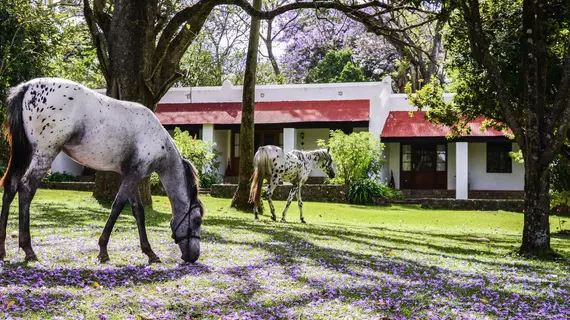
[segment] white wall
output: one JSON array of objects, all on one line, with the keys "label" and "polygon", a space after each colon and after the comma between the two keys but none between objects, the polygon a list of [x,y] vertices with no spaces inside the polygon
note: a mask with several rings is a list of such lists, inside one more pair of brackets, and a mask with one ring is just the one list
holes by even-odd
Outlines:
[{"label": "white wall", "polygon": [[390,179],[390,169],[393,173],[396,189],[400,189],[400,143],[386,143],[385,146],[386,146],[387,158],[388,162],[387,163],[388,166],[387,179]]},{"label": "white wall", "polygon": [[230,143],[228,132],[229,130],[214,130],[213,135],[213,140],[216,144],[215,150],[221,153],[218,159],[220,163],[219,171],[218,169],[219,174],[223,176],[226,170],[229,157],[230,157],[229,151],[230,149],[228,147]]},{"label": "white wall", "polygon": [[[524,165],[513,161],[512,173],[486,173],[486,143],[469,143],[469,172],[470,186],[471,190],[524,190]],[[518,151],[519,149],[517,144],[513,143],[512,151]]]},{"label": "white wall", "polygon": [[[447,168],[448,172],[447,189],[450,190],[455,190],[456,188],[456,145],[453,141],[453,143],[447,143]],[[468,156],[471,157],[471,155]]]},{"label": "white wall", "polygon": [[[296,129],[296,149],[301,150],[313,150],[318,149],[317,140],[322,139],[328,142],[329,133],[329,129],[325,128],[319,128],[315,129]],[[323,177],[327,175],[323,171],[319,169],[314,169],[310,176]],[[302,140],[301,138],[301,133],[305,134]],[[304,142],[304,145],[301,145],[301,142]]]}]

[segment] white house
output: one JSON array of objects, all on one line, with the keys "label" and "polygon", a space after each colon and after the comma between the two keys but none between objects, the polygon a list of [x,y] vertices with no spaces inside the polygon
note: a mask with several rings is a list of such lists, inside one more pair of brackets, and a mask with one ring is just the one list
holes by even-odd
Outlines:
[{"label": "white house", "polygon": [[[385,145],[384,156],[388,162],[381,177],[385,183],[393,176],[396,188],[403,190],[438,190],[460,199],[467,199],[470,193],[519,192],[524,189],[524,165],[512,161],[508,153],[517,150],[518,146],[496,130],[480,131],[482,119],[470,123],[472,134],[453,140],[446,139],[449,128],[441,126],[436,127],[425,119],[422,112],[410,105],[405,94],[393,94],[389,77],[380,82],[362,83],[283,85],[256,86],[255,137],[255,147],[269,144],[280,145],[287,151],[294,149],[315,149],[317,139],[327,139],[329,130],[340,129],[346,132],[368,131],[379,137]],[[220,87],[171,88],[158,105],[156,114],[163,125],[169,130],[179,127],[207,141],[213,141],[221,155],[220,174],[229,177],[238,175],[242,88],[226,82]],[[55,171],[64,171],[70,164],[62,164],[66,157],[58,157],[51,168]],[[325,176],[322,172],[316,171],[313,176]]]}]

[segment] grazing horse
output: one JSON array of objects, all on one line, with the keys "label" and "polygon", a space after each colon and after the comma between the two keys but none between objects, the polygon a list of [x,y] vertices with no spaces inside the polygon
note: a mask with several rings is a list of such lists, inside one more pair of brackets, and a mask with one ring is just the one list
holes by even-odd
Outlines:
[{"label": "grazing horse", "polygon": [[293,187],[288,196],[286,205],[282,214],[281,222],[286,222],[286,213],[296,192],[300,214],[301,223],[305,223],[302,209],[303,205],[301,197],[301,188],[307,180],[312,170],[317,167],[323,170],[330,178],[334,178],[335,173],[332,156],[327,149],[321,149],[310,151],[306,151],[294,150],[285,154],[283,150],[279,147],[270,145],[260,147],[254,157],[254,172],[251,185],[249,202],[254,204],[254,209],[255,219],[258,219],[258,209],[260,202],[262,184],[264,179],[269,180],[269,185],[264,195],[268,200],[272,216],[272,220],[276,221],[275,209],[271,198],[275,189],[280,182],[285,181],[293,183]]},{"label": "grazing horse", "polygon": [[192,164],[182,158],[174,142],[153,113],[147,108],[136,103],[116,100],[98,93],[71,81],[54,78],[38,78],[22,84],[12,89],[7,102],[7,120],[5,124],[5,131],[11,146],[11,158],[6,172],[0,183],[5,188],[0,219],[0,260],[4,260],[6,231],[10,205],[17,193],[19,193],[19,245],[25,253],[25,261],[37,259],[31,245],[29,212],[30,204],[41,181],[57,154],[62,151],[79,163],[101,171],[113,171],[122,175],[122,182],[112,206],[111,212],[99,240],[100,251],[98,258],[101,263],[109,261],[107,246],[112,229],[127,201],[131,203],[132,211],[137,223],[141,248],[152,263],[160,261],[148,242],[145,226],[144,211],[137,185],[144,178],[156,170],[171,202],[173,216],[171,222],[172,235],[181,250],[183,261],[195,262],[200,254],[200,229],[204,208],[198,197],[198,178],[196,170]]}]

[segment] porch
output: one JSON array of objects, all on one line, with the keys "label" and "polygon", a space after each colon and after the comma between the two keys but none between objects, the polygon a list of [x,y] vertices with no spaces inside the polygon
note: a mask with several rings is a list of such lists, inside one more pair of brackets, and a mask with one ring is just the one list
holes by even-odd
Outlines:
[{"label": "porch", "polygon": [[380,138],[386,144],[385,153],[387,161],[387,176],[393,179],[395,187],[403,191],[406,198],[442,198],[471,199],[517,199],[521,197],[524,186],[524,166],[512,160],[509,153],[518,150],[518,145],[510,140],[501,132],[492,129],[481,131],[482,120],[469,123],[472,128],[471,134],[454,139],[448,139],[449,128],[442,126],[435,126],[425,119],[423,112],[413,112],[411,117],[409,112],[390,112]]}]

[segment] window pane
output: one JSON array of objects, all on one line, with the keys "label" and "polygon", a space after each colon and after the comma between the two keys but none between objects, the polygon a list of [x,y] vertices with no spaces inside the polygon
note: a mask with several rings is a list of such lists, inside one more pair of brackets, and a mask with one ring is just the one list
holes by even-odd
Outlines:
[{"label": "window pane", "polygon": [[438,152],[442,151],[445,152],[446,150],[446,146],[444,145],[437,145],[437,150]]},{"label": "window pane", "polygon": [[403,162],[411,162],[411,154],[409,153],[404,153],[402,159]]},{"label": "window pane", "polygon": [[240,135],[239,133],[235,133],[234,136],[234,144],[235,146],[239,146]]},{"label": "window pane", "polygon": [[509,153],[512,149],[512,143],[487,143],[487,173],[512,173],[512,160]]},{"label": "window pane", "polygon": [[437,161],[439,163],[445,163],[446,161],[446,156],[445,152],[438,152]]},{"label": "window pane", "polygon": [[240,157],[240,147],[238,146],[234,146],[234,157]]},{"label": "window pane", "polygon": [[405,171],[411,171],[411,163],[403,163],[402,166],[402,170]]},{"label": "window pane", "polygon": [[446,164],[444,163],[437,163],[437,169],[435,170],[440,171],[446,171]]},{"label": "window pane", "polygon": [[403,145],[402,149],[404,153],[411,153],[411,145]]}]

